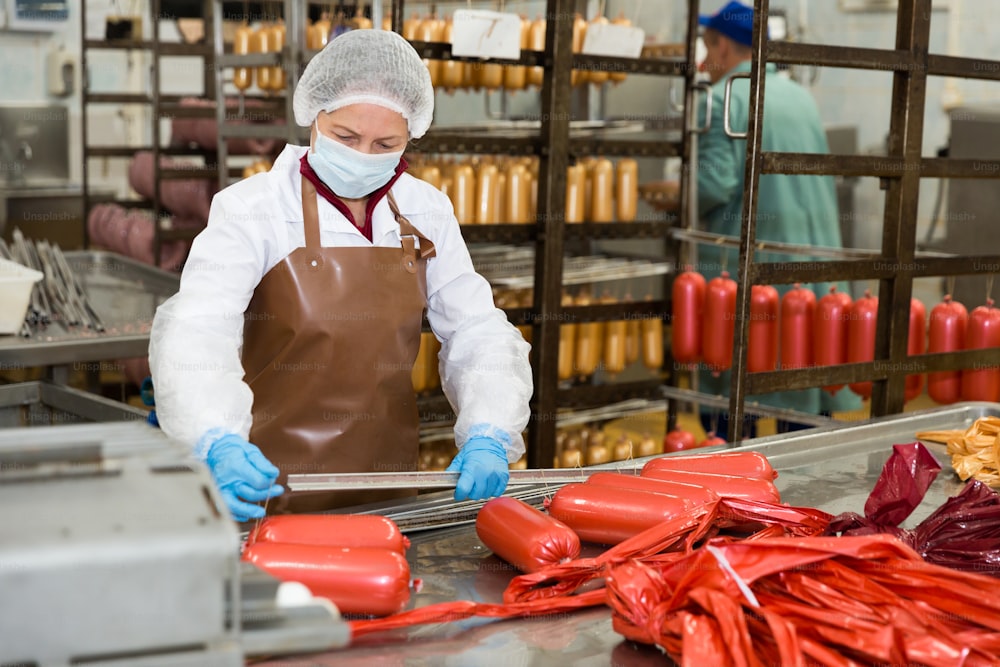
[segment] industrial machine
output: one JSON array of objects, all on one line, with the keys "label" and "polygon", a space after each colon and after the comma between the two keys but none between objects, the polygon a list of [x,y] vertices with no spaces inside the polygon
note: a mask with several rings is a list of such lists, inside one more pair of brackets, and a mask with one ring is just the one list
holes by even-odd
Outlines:
[{"label": "industrial machine", "polygon": [[241,666],[245,657],[332,649],[349,643],[349,630],[332,604],[306,595],[303,601],[287,604],[276,580],[239,560],[240,539],[207,469],[158,430],[141,422],[0,429],[0,523],[0,665],[61,665],[93,663],[134,667]]}]

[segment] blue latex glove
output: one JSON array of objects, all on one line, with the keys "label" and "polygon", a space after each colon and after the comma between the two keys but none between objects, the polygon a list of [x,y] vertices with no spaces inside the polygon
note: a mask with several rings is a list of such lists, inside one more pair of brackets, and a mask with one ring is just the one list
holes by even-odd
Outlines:
[{"label": "blue latex glove", "polygon": [[491,437],[473,437],[467,441],[445,471],[461,473],[454,494],[455,500],[471,499],[476,500],[499,496],[505,491],[509,477],[509,471],[506,450],[501,443]]},{"label": "blue latex glove", "polygon": [[264,508],[249,502],[258,502],[281,495],[284,489],[274,483],[279,473],[278,468],[268,461],[257,447],[237,435],[226,435],[215,441],[209,449],[206,462],[234,519],[241,522],[253,519],[262,518],[265,514]]}]

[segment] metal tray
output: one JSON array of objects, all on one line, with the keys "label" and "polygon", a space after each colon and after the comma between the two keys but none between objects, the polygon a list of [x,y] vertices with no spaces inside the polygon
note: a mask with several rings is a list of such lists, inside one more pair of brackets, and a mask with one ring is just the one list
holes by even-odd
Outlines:
[{"label": "metal tray", "polygon": [[[280,661],[283,667],[314,667],[326,665],[366,667],[371,664],[428,665],[582,665],[586,666],[670,664],[659,649],[627,642],[612,629],[609,610],[603,607],[570,614],[499,622],[488,619],[472,619],[447,624],[424,626],[361,638],[356,646],[342,651]],[[845,511],[863,512],[864,503],[895,443],[913,442],[916,430],[965,429],[979,417],[1000,415],[1000,403],[964,403],[949,407],[888,417],[846,426],[832,426],[746,441],[742,448],[763,452],[780,473],[776,482],[785,503],[817,507],[833,514]],[[413,577],[422,579],[423,587],[410,601],[411,608],[450,600],[501,601],[504,588],[517,571],[494,555],[479,541],[472,525],[413,534],[407,556]],[[944,468],[921,505],[904,526],[917,523],[963,486],[953,473],[943,445],[927,443]],[[426,502],[437,502],[447,494],[436,493],[407,505],[406,510]],[[588,545],[583,555],[596,555],[602,549]],[[647,459],[637,459],[634,464],[640,467]]]},{"label": "metal tray", "polygon": [[72,251],[64,253],[74,272],[82,282],[88,299],[106,327],[106,331],[101,333],[84,330],[69,330],[60,323],[54,323],[30,338],[14,335],[0,336],[0,367],[5,369],[63,365],[83,362],[146,356],[148,351],[149,333],[156,308],[179,289],[180,276],[117,254],[100,251]]},{"label": "metal tray", "polygon": [[145,421],[147,413],[140,409],[99,396],[83,392],[69,387],[42,382],[29,382],[0,386],[0,428],[45,426],[97,422]]}]

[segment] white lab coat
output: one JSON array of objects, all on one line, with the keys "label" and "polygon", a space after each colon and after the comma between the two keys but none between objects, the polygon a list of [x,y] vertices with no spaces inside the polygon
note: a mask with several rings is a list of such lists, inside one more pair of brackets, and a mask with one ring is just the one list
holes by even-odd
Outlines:
[{"label": "white lab coat", "polygon": [[[149,353],[159,422],[166,434],[192,447],[196,456],[204,456],[215,437],[229,432],[247,438],[251,427],[252,391],[244,381],[240,355],[245,311],[261,278],[296,248],[305,245],[302,217],[300,159],[308,148],[287,145],[270,170],[230,186],[214,196],[207,227],[195,240],[181,277],[180,291],[157,309],[152,328]],[[508,458],[513,463],[525,452],[521,432],[527,425],[532,384],[527,344],[494,303],[490,286],[474,269],[449,199],[431,185],[403,173],[391,189],[401,213],[436,246],[436,256],[427,261],[427,318],[442,346],[439,363],[442,386],[458,416],[455,428],[456,443],[463,444],[470,435],[508,435]],[[384,197],[373,211],[373,244],[328,201],[320,197],[318,204],[322,246],[400,247],[399,227]],[[345,381],[332,371],[329,382]]]}]

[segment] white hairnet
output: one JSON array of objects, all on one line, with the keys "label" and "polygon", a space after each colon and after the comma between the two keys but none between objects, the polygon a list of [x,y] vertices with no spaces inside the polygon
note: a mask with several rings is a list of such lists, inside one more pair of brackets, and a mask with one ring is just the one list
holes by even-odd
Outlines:
[{"label": "white hairnet", "polygon": [[296,124],[305,127],[312,125],[320,112],[329,112],[352,104],[367,103],[379,105],[400,113],[407,121],[411,138],[420,138],[432,123],[434,92],[428,70],[415,50],[401,35],[390,31],[363,29],[349,31],[334,38],[309,62],[294,92],[293,105]]}]

